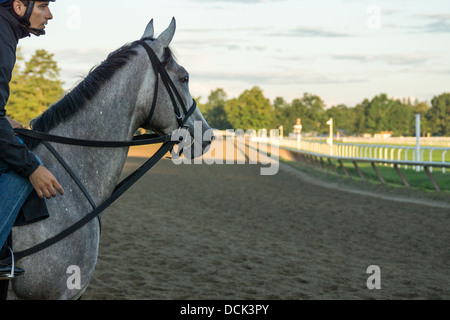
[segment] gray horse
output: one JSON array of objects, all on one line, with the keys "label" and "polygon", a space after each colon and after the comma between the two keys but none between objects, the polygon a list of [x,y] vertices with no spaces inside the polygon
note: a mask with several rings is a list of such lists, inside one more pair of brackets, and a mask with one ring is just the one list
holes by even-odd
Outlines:
[{"label": "gray horse", "polygon": [[[92,71],[80,84],[38,118],[32,126],[35,130],[55,135],[79,139],[113,141],[129,141],[140,126],[162,135],[170,134],[179,127],[172,102],[165,86],[159,85],[158,92],[154,92],[156,78],[149,56],[143,47],[134,42],[121,48],[110,54],[106,60]],[[94,272],[97,260],[100,235],[100,227],[97,219],[93,219],[87,225],[51,247],[18,261],[17,265],[25,269],[26,274],[12,281],[8,294],[8,299],[79,299],[86,289]],[[40,144],[32,150],[55,175],[65,190],[65,195],[47,201],[50,218],[28,226],[13,228],[14,251],[18,252],[43,242],[74,224],[92,210],[92,206],[66,171],[45,147]],[[112,193],[118,182],[127,157],[128,148],[92,148],[52,143],[53,146],[77,175],[97,205],[103,203]],[[188,86],[189,75],[185,69],[176,62],[168,47],[175,33],[175,18],[170,25],[158,38],[154,39],[153,19],[148,25],[142,38],[155,52],[170,76],[186,106],[190,106],[193,102]],[[197,108],[186,124],[195,144],[200,146],[195,156],[200,156],[210,144],[199,135],[194,136],[194,124],[202,123],[202,134],[206,135],[211,129]],[[153,98],[157,94],[157,103],[152,118],[148,121]]]}]

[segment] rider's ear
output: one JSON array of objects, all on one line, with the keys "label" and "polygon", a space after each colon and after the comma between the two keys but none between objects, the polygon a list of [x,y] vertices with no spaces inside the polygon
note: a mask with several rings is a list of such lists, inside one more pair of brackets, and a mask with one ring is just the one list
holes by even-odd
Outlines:
[{"label": "rider's ear", "polygon": [[141,38],[141,39],[148,38],[153,38],[154,36],[154,32],[153,19],[151,19],[151,20],[148,24],[142,37]]},{"label": "rider's ear", "polygon": [[19,17],[23,17],[25,14],[26,8],[21,1],[14,1],[13,5],[13,9],[15,12]]},{"label": "rider's ear", "polygon": [[172,40],[174,36],[176,28],[176,22],[175,18],[172,18],[172,20],[168,28],[162,33],[160,35],[157,39],[157,42],[161,44],[162,48],[164,48],[168,47]]}]

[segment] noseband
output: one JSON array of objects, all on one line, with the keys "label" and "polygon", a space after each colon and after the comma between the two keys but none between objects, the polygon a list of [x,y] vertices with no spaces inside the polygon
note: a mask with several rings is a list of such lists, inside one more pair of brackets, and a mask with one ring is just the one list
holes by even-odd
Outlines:
[{"label": "noseband", "polygon": [[[182,137],[178,140],[173,141],[171,134],[159,137],[155,135],[143,135],[134,137],[132,141],[100,141],[76,139],[52,135],[35,131],[23,129],[14,129],[15,133],[22,136],[37,140],[44,144],[65,169],[84,194],[94,210],[79,221],[65,230],[41,243],[15,254],[14,260],[19,260],[43,250],[55,244],[70,235],[84,226],[99,215],[132,186],[161,159],[169,152],[173,149],[175,145],[181,142]],[[97,207],[81,181],[62,157],[53,147],[49,142],[70,145],[89,147],[115,148],[148,145],[152,144],[163,143],[159,150],[139,168],[118,184],[112,194],[107,200]],[[160,60],[152,49],[145,41],[153,39],[145,38],[135,42],[144,47],[148,55],[155,73],[156,79],[153,101],[150,111],[146,121],[143,125],[148,124],[153,116],[157,103],[157,95],[159,83],[159,75],[166,88],[173,105],[176,118],[179,125],[179,129],[186,127],[186,123],[198,106],[193,98],[193,103],[189,110],[187,110],[182,98]],[[176,101],[175,97],[177,98],[184,114],[184,118]],[[11,263],[11,257],[0,262],[5,263]]]}]

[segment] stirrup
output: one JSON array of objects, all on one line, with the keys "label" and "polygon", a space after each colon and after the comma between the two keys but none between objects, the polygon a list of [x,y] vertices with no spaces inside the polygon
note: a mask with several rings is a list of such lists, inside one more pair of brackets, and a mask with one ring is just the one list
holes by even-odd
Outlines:
[{"label": "stirrup", "polygon": [[11,256],[11,273],[7,278],[13,279],[14,277],[15,264],[14,259],[15,261],[14,256],[14,254],[12,248],[8,245],[5,246],[9,249]]}]

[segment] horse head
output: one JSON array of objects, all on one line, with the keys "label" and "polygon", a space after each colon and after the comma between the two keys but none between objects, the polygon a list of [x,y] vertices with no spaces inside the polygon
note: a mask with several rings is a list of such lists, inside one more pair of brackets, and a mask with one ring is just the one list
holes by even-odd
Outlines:
[{"label": "horse head", "polygon": [[[185,68],[178,64],[169,47],[175,33],[176,27],[176,20],[173,18],[168,28],[155,39],[154,34],[153,19],[148,24],[142,37],[140,43],[151,48],[151,50],[146,49],[152,63],[152,68],[153,72],[149,71],[149,81],[148,92],[155,92],[151,98],[154,103],[146,103],[144,114],[149,115],[141,127],[151,130],[158,134],[163,135],[171,134],[176,140],[181,138],[182,142],[180,145],[186,155],[192,158],[199,157],[207,151],[214,137],[211,128],[202,115],[191,95],[189,89],[189,74]],[[152,60],[152,50],[158,59]]]}]

